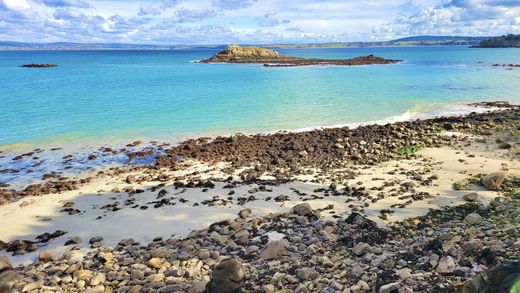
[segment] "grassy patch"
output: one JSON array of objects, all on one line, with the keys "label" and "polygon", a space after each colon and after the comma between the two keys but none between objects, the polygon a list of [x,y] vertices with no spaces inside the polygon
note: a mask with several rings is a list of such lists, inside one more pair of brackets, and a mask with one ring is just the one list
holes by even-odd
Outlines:
[{"label": "grassy patch", "polygon": [[444,128],[440,126],[435,125],[434,124],[433,129],[435,132],[440,133],[444,131],[445,130]]},{"label": "grassy patch", "polygon": [[417,146],[407,146],[402,148],[398,151],[398,155],[402,157],[408,157],[416,153],[422,149],[421,147]]},{"label": "grassy patch", "polygon": [[462,181],[457,181],[453,183],[453,189],[458,191],[463,190],[468,190],[469,181],[467,180],[460,180]]}]

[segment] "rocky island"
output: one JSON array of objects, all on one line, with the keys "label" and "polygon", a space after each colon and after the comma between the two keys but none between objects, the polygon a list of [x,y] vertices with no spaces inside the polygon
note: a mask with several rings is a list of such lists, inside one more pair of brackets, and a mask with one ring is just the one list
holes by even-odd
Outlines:
[{"label": "rocky island", "polygon": [[205,60],[199,61],[203,63],[254,63],[263,64],[267,67],[285,67],[298,66],[321,65],[334,65],[349,66],[360,65],[383,64],[391,64],[400,62],[401,60],[386,59],[372,55],[365,56],[348,59],[329,59],[305,58],[282,55],[276,51],[268,49],[253,46],[249,47],[245,47],[237,45],[229,45],[227,48],[219,52],[210,58]]},{"label": "rocky island", "polygon": [[47,68],[56,67],[59,65],[53,64],[47,64],[34,63],[30,64],[25,64],[19,67],[30,68]]}]

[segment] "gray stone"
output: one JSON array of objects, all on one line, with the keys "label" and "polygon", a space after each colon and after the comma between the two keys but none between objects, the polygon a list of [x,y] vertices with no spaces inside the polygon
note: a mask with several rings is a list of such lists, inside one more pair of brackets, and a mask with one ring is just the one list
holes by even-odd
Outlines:
[{"label": "gray stone", "polygon": [[207,293],[228,293],[239,292],[243,285],[245,277],[245,272],[243,266],[241,262],[234,258],[229,258],[222,261],[216,266],[212,272],[210,281],[207,287]]},{"label": "gray stone", "polygon": [[471,213],[466,216],[464,220],[467,224],[472,225],[476,225],[482,223],[483,219],[478,213]]}]

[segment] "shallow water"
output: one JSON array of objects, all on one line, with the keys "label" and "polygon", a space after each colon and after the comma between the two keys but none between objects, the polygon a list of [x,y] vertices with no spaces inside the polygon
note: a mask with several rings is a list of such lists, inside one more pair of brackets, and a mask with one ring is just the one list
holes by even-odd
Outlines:
[{"label": "shallow water", "polygon": [[[175,141],[187,137],[239,132],[262,132],[283,129],[296,129],[383,120],[399,120],[448,113],[463,113],[469,110],[459,105],[469,102],[503,100],[520,103],[520,69],[509,70],[489,66],[495,63],[520,63],[519,49],[474,49],[457,46],[435,47],[405,47],[330,49],[293,49],[279,51],[295,56],[329,58],[347,58],[370,54],[404,60],[401,64],[349,67],[325,66],[270,68],[249,64],[203,64],[190,61],[208,58],[217,51],[209,50],[171,51],[30,51],[0,52],[0,133],[0,149],[12,153],[37,147],[64,146],[74,147],[124,143],[138,139],[147,140]],[[58,68],[33,69],[17,67],[29,63],[56,63]],[[0,169],[6,169],[11,157],[0,158]]]}]

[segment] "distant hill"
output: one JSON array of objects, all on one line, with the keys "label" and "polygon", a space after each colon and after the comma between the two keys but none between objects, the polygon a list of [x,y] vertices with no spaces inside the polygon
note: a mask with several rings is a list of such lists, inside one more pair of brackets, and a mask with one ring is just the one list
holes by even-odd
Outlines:
[{"label": "distant hill", "polygon": [[477,45],[482,41],[487,39],[490,37],[478,37],[456,36],[413,36],[388,41],[370,42],[342,42],[328,43],[306,44],[284,44],[266,45],[262,47],[275,48],[337,48],[360,47],[392,46],[424,46],[447,45],[463,45],[472,46]]},{"label": "distant hill", "polygon": [[170,50],[193,49],[223,49],[227,46],[223,45],[193,46],[189,45],[186,46],[182,45],[169,46],[171,45],[157,45],[135,44],[111,43],[83,43],[65,42],[43,43],[29,43],[5,41],[0,41],[0,50]]},{"label": "distant hill", "polygon": [[[489,37],[446,36],[413,36],[389,41],[361,42],[342,42],[326,43],[304,44],[272,44],[256,45],[265,48],[337,48],[360,47],[395,46],[424,46],[447,45],[457,45],[478,46],[483,41],[489,39]],[[82,43],[66,42],[44,43],[28,43],[5,41],[0,41],[0,50],[184,50],[205,49],[222,50],[226,48],[226,45],[217,44],[215,45],[157,45],[135,44],[109,43]]]},{"label": "distant hill", "polygon": [[508,34],[510,35],[506,35],[498,37],[491,38],[484,40],[474,47],[477,48],[520,48],[520,35]]}]

